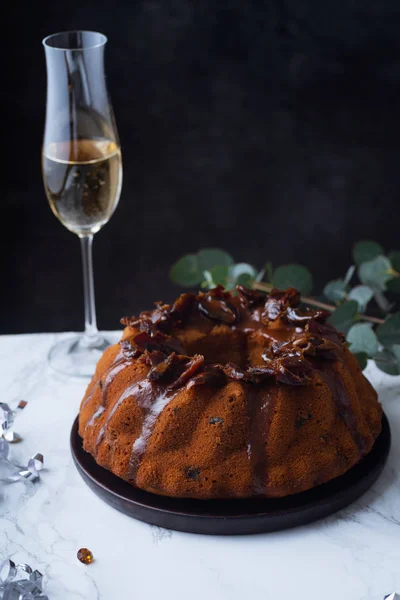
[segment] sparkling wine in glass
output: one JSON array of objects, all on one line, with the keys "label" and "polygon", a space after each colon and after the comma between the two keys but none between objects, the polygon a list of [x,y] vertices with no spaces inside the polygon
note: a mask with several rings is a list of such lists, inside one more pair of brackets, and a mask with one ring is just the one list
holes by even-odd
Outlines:
[{"label": "sparkling wine in glass", "polygon": [[85,316],[85,332],[59,342],[50,350],[49,361],[54,369],[65,374],[90,377],[102,352],[110,343],[97,329],[95,306],[92,254],[93,235],[105,225],[112,215],[119,201],[122,183],[122,163],[120,145],[112,108],[106,86],[104,67],[104,54],[107,38],[101,33],[89,31],[67,31],[48,36],[43,41],[45,51],[47,74],[47,95],[45,127],[42,154],[42,171],[45,190],[52,211],[64,226],[80,238],[82,254]]}]

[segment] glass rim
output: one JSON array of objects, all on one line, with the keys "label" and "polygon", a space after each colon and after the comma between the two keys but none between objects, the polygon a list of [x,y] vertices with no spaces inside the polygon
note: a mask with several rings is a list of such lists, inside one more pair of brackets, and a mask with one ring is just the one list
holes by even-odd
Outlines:
[{"label": "glass rim", "polygon": [[[64,51],[75,51],[92,49],[102,47],[107,43],[108,39],[106,35],[100,32],[91,30],[81,30],[77,29],[75,30],[71,30],[61,31],[54,33],[50,34],[41,40],[44,47],[54,50]],[[61,46],[54,46],[49,44],[48,42],[53,39],[59,36],[67,36],[71,34],[79,34],[77,33],[86,34],[94,34],[99,37],[99,42],[91,44],[73,47],[67,47],[66,43]]]}]

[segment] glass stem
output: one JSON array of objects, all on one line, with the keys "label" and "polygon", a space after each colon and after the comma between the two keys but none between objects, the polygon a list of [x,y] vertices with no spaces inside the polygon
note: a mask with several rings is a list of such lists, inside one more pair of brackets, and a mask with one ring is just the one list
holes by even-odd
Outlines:
[{"label": "glass stem", "polygon": [[93,234],[80,236],[82,257],[83,275],[84,300],[85,318],[85,328],[82,343],[87,346],[94,346],[98,344],[101,338],[97,328],[95,302],[92,251]]}]

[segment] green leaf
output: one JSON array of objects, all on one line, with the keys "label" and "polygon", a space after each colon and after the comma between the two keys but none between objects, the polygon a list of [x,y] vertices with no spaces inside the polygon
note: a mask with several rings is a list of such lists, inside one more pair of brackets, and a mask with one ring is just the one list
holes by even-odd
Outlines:
[{"label": "green leaf", "polygon": [[382,349],[375,357],[375,363],[378,368],[382,371],[390,375],[400,375],[400,365],[398,360],[395,354],[387,349]]},{"label": "green leaf", "polygon": [[400,272],[400,251],[394,251],[388,254],[388,256],[391,263],[392,267],[395,271]]},{"label": "green leaf", "polygon": [[189,254],[184,256],[174,263],[170,270],[170,277],[173,282],[181,286],[191,287],[200,284],[203,278],[202,273],[199,271],[198,266],[197,256],[193,254]]},{"label": "green leaf", "polygon": [[348,269],[345,275],[344,280],[345,286],[347,286],[352,278],[354,274],[356,268],[355,265],[351,265]]},{"label": "green leaf", "polygon": [[265,265],[264,269],[265,269],[266,280],[269,281],[273,280],[272,279],[273,273],[273,267],[271,262],[269,260]]},{"label": "green leaf", "polygon": [[350,300],[345,302],[336,309],[329,318],[328,321],[340,331],[346,333],[353,323],[358,311],[358,304],[355,300]]},{"label": "green leaf", "polygon": [[361,369],[362,370],[364,370],[366,368],[368,361],[368,355],[364,352],[359,352],[354,354],[356,358]]},{"label": "green leaf", "polygon": [[359,266],[363,263],[372,260],[378,256],[384,254],[383,248],[377,243],[373,241],[368,240],[364,240],[357,243],[353,248],[353,252],[352,252],[355,263]]},{"label": "green leaf", "polygon": [[346,338],[350,345],[350,349],[354,354],[361,353],[366,353],[370,358],[376,355],[378,351],[378,340],[370,324],[364,323],[357,323],[352,326],[348,332]]},{"label": "green leaf", "polygon": [[346,296],[346,285],[343,279],[337,279],[331,281],[325,285],[323,292],[327,298],[335,303],[342,301]]},{"label": "green leaf", "polygon": [[348,299],[354,300],[358,303],[360,312],[365,312],[368,302],[372,299],[374,294],[370,287],[363,285],[358,285],[351,289],[348,295]]},{"label": "green leaf", "polygon": [[358,272],[361,282],[371,287],[376,290],[385,290],[387,281],[393,277],[390,272],[391,268],[391,263],[387,257],[381,255],[367,262],[363,262],[360,266]]},{"label": "green leaf", "polygon": [[214,267],[221,266],[228,267],[234,263],[233,258],[225,251],[215,248],[201,250],[196,254],[189,254],[182,257],[170,268],[170,276],[173,282],[179,285],[189,287],[198,286],[205,278],[208,286],[209,284],[207,278],[204,274],[205,271],[211,272]]},{"label": "green leaf", "polygon": [[247,273],[241,273],[237,279],[236,278],[235,286],[239,284],[240,284],[251,289],[254,281],[254,278]]},{"label": "green leaf", "polygon": [[391,292],[395,294],[400,294],[400,277],[396,277],[394,278],[389,280],[386,285],[388,291]]},{"label": "green leaf", "polygon": [[312,276],[309,270],[305,266],[294,264],[289,264],[278,267],[274,270],[273,275],[271,280],[274,286],[283,290],[287,288],[292,287],[296,289],[305,295],[310,294],[312,287]]},{"label": "green leaf", "polygon": [[400,313],[396,313],[391,315],[386,319],[384,323],[379,325],[376,329],[376,334],[379,340],[384,347],[390,347],[394,345],[400,344]]},{"label": "green leaf", "polygon": [[229,287],[229,280],[228,282],[229,274],[229,266],[224,266],[218,265],[208,270],[203,272],[203,274],[207,283],[207,287],[212,288],[219,284],[227,288]]},{"label": "green leaf", "polygon": [[250,281],[250,286],[258,274],[256,270],[251,264],[246,263],[239,263],[234,265],[229,268],[229,277],[232,281],[231,284],[233,289],[237,283],[241,283],[244,285],[241,281]]},{"label": "green leaf", "polygon": [[200,274],[206,270],[210,270],[217,266],[231,266],[234,262],[233,258],[228,253],[223,250],[216,248],[211,248],[200,250],[197,254],[198,267]]}]

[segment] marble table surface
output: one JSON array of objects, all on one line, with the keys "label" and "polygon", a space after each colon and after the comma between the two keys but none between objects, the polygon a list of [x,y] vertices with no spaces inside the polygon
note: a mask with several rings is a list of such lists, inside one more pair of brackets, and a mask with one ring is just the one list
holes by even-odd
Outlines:
[{"label": "marble table surface", "polygon": [[[50,600],[128,600],[161,598],[179,600],[233,600],[242,598],[272,600],[382,600],[385,595],[400,589],[400,377],[388,377],[369,364],[366,373],[377,389],[392,429],[393,441],[389,460],[379,480],[360,500],[333,516],[306,526],[269,534],[238,537],[214,537],[173,532],[139,522],[112,509],[90,491],[75,469],[69,449],[69,434],[88,381],[70,379],[54,374],[46,363],[49,346],[66,334],[0,336],[0,399],[14,408],[21,398],[29,402],[17,418],[15,427],[24,440],[12,446],[12,458],[23,462],[38,451],[45,455],[45,467],[37,484],[4,484],[0,490],[0,557],[28,563],[45,574],[45,588]],[[96,562],[87,566],[77,561],[76,554],[80,547],[91,548]]]}]

